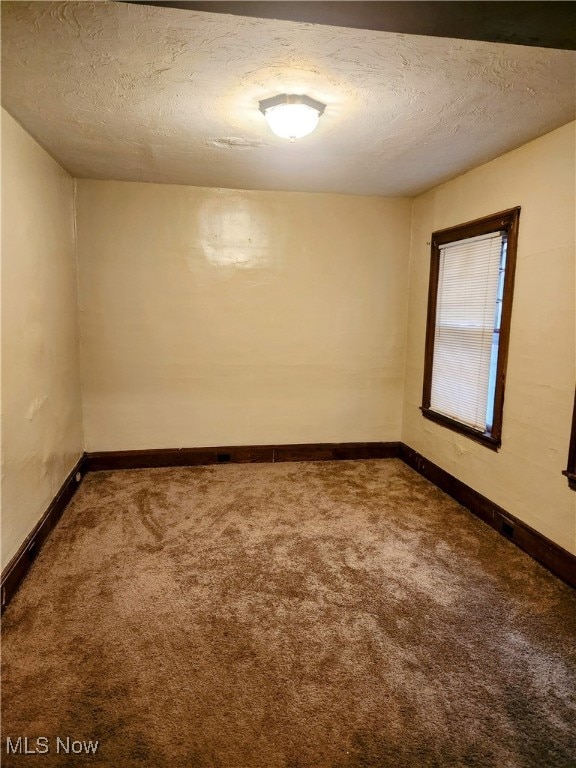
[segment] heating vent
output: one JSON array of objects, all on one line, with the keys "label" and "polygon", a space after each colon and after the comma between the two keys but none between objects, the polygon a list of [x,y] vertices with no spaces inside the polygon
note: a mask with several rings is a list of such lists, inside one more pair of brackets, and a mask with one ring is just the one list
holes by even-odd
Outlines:
[{"label": "heating vent", "polygon": [[502,522],[501,531],[503,535],[510,539],[514,538],[514,533],[515,529],[513,524],[509,521],[503,520]]}]

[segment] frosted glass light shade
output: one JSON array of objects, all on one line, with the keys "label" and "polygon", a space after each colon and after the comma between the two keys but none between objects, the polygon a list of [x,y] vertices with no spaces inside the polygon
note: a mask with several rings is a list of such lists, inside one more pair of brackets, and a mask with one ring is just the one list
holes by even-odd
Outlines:
[{"label": "frosted glass light shade", "polygon": [[276,135],[282,138],[287,138],[291,141],[305,136],[314,131],[318,124],[320,116],[326,106],[305,96],[283,94],[260,102],[260,110],[265,116],[269,126]]},{"label": "frosted glass light shade", "polygon": [[314,131],[318,124],[320,115],[315,109],[304,104],[284,104],[267,109],[265,116],[268,124],[273,132],[278,136],[283,138],[294,139],[303,137]]}]

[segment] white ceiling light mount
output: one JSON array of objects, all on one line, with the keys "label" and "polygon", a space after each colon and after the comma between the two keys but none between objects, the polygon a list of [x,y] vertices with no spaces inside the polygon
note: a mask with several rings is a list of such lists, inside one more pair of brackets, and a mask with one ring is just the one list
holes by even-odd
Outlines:
[{"label": "white ceiling light mount", "polygon": [[266,118],[269,126],[276,135],[283,138],[287,138],[292,142],[309,134],[317,127],[319,119],[325,109],[326,105],[305,95],[281,94],[259,102],[259,108]]}]

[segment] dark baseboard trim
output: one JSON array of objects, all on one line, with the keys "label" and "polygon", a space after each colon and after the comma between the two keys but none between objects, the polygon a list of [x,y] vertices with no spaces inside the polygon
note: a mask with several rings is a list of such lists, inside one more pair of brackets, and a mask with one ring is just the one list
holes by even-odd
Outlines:
[{"label": "dark baseboard trim", "polygon": [[[4,570],[1,577],[1,602],[3,611],[15,594],[46,539],[58,522],[68,504],[76,491],[81,478],[86,472],[85,455],[83,454],[69,474],[56,495],[40,519]],[[76,479],[79,472],[80,478]]]},{"label": "dark baseboard trim", "polygon": [[376,459],[395,458],[400,458],[401,442],[362,442],[360,443],[292,444],[274,446],[273,462],[341,460]]},{"label": "dark baseboard trim", "polygon": [[573,490],[576,490],[576,473],[566,470],[561,473],[567,477],[569,487]]},{"label": "dark baseboard trim", "polygon": [[207,465],[229,463],[256,463],[290,461],[314,461],[383,458],[396,458],[400,456],[401,442],[363,442],[361,443],[327,443],[245,446],[234,446],[191,448],[93,452],[86,454],[86,467],[88,471]]},{"label": "dark baseboard trim", "polygon": [[408,465],[456,500],[476,516],[488,524],[570,586],[576,587],[576,557],[490,500],[406,445],[401,444],[400,458]]}]

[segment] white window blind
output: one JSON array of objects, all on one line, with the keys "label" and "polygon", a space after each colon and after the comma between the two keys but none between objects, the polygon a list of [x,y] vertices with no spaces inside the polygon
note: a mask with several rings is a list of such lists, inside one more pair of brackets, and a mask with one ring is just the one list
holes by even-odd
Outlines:
[{"label": "white window blind", "polygon": [[488,407],[491,371],[494,376],[493,355],[497,355],[497,336],[495,329],[498,313],[498,299],[505,233],[497,232],[440,246],[439,266],[430,409],[483,432],[487,429],[488,414],[492,411],[492,404]]}]

